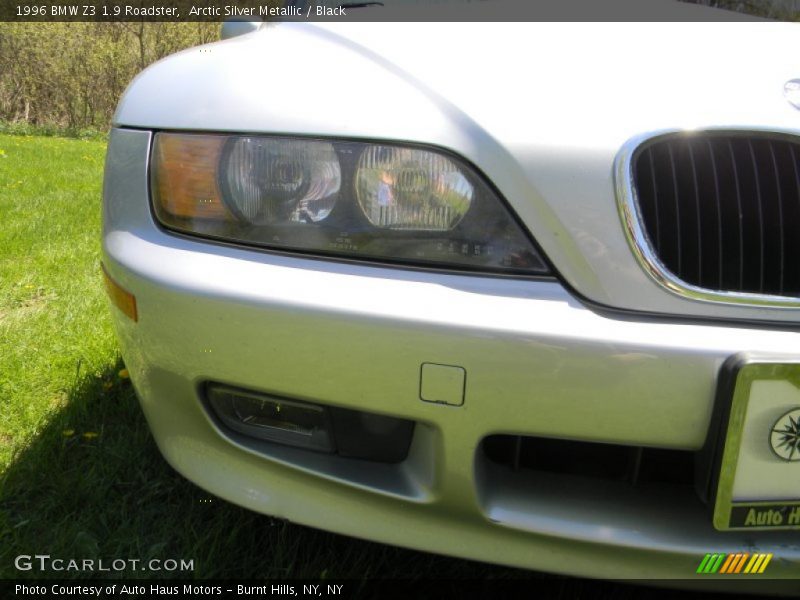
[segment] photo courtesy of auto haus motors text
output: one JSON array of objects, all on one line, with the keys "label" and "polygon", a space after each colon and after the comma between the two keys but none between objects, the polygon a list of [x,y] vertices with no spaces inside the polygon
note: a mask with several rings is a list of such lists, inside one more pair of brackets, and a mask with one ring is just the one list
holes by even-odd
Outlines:
[{"label": "photo courtesy of auto haus motors text", "polygon": [[34,585],[14,584],[14,594],[18,597],[56,597],[70,598],[81,597],[114,598],[157,597],[169,596],[176,597],[242,597],[246,598],[269,597],[332,598],[343,597],[344,584],[301,584],[297,585],[281,584],[244,585],[240,584],[229,586],[220,585],[188,584],[175,585],[169,584],[148,584],[142,583],[95,585],[61,584]]}]

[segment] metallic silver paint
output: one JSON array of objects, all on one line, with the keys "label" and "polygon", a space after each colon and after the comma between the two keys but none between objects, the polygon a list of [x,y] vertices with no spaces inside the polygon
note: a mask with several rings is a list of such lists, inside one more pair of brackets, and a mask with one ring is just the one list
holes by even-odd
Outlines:
[{"label": "metallic silver paint", "polygon": [[283,23],[266,25],[257,32],[175,55],[154,65],[137,77],[123,98],[115,118],[117,125],[143,128],[287,133],[298,135],[404,140],[446,147],[471,161],[499,188],[571,288],[594,303],[628,310],[702,317],[798,322],[798,312],[775,306],[720,305],[673,294],[642,269],[619,223],[613,165],[624,142],[644,132],[724,128],[755,129],[795,135],[800,131],[800,115],[780,94],[785,81],[798,76],[799,26],[785,23],[504,23],[416,23],[412,26],[387,23]]},{"label": "metallic silver paint", "polygon": [[[620,489],[574,488],[560,495],[554,485],[517,480],[503,486],[502,475],[477,453],[479,440],[492,433],[516,433],[692,449],[702,446],[708,427],[719,368],[730,355],[745,350],[764,355],[797,358],[798,334],[790,331],[610,319],[587,309],[556,282],[476,277],[315,260],[210,243],[166,233],[156,226],[149,211],[147,169],[150,132],[120,129],[111,131],[104,188],[103,256],[110,274],[136,296],[140,319],[136,324],[112,308],[124,358],[159,449],[178,471],[212,493],[246,507],[308,525],[403,546],[538,569],[614,578],[688,578],[705,552],[759,551],[776,553],[769,574],[794,587],[800,561],[798,536],[773,532],[719,533],[697,503],[665,491],[643,504]],[[287,448],[257,448],[224,437],[204,410],[198,387],[209,379],[281,395],[409,418],[421,423],[408,460],[394,467],[368,469]],[[458,408],[419,400],[419,370],[424,362],[462,366],[468,373],[464,405]]]}]

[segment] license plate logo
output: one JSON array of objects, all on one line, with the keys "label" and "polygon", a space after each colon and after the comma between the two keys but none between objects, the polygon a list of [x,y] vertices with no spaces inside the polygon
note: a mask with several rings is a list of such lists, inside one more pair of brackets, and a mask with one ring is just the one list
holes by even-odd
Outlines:
[{"label": "license plate logo", "polygon": [[800,407],[788,412],[777,420],[770,432],[770,444],[777,457],[787,461],[800,461]]}]

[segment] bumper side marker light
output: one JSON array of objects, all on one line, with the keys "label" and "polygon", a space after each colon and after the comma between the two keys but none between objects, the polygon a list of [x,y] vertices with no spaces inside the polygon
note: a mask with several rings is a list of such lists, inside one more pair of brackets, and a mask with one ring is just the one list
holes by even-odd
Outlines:
[{"label": "bumper side marker light", "polygon": [[138,316],[136,300],[135,296],[120,285],[111,277],[102,263],[101,266],[106,291],[112,303],[127,316],[135,322],[138,322]]}]

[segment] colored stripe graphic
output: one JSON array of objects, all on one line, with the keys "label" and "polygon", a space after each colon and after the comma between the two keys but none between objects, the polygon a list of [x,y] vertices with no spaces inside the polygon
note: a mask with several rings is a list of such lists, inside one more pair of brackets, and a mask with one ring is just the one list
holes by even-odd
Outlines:
[{"label": "colored stripe graphic", "polygon": [[715,554],[706,554],[699,566],[696,572],[705,574],[716,573],[719,569],[727,555],[721,554],[713,553]]},{"label": "colored stripe graphic", "polygon": [[748,555],[741,553],[737,553],[729,556],[731,559],[728,565],[727,562],[725,567],[718,572],[723,573],[737,573],[741,568],[744,562]]},{"label": "colored stripe graphic", "polygon": [[726,556],[725,554],[719,554],[718,557],[711,567],[710,573],[716,573],[719,569],[722,564],[722,563]]},{"label": "colored stripe graphic", "polygon": [[707,572],[705,570],[707,565],[710,560],[712,555],[710,554],[706,554],[698,567],[696,573],[703,573]]},{"label": "colored stripe graphic", "polygon": [[736,564],[739,558],[739,554],[729,554],[724,562],[722,566],[719,570],[720,573],[724,573],[732,571]]},{"label": "colored stripe graphic", "polygon": [[734,561],[736,555],[730,554],[727,557],[720,570],[720,573],[728,573],[731,566]]},{"label": "colored stripe graphic", "polygon": [[734,571],[739,560],[741,555],[737,553],[738,554],[731,554],[727,555],[727,558],[718,573],[730,573]]},{"label": "colored stripe graphic", "polygon": [[748,553],[744,553],[740,555],[741,557],[735,567],[734,573],[740,573],[749,555]]},{"label": "colored stripe graphic", "polygon": [[695,573],[702,574],[760,574],[764,572],[769,562],[770,562],[774,554],[756,553],[751,555],[750,553],[736,553],[732,554],[716,553],[709,553],[704,556]]},{"label": "colored stripe graphic", "polygon": [[770,553],[766,554],[764,559],[760,566],[759,570],[757,572],[760,574],[764,572],[767,566],[767,565],[771,560],[774,554]]},{"label": "colored stripe graphic", "polygon": [[750,560],[747,564],[744,570],[744,573],[756,572],[756,567],[763,559],[763,554],[753,554]]}]

